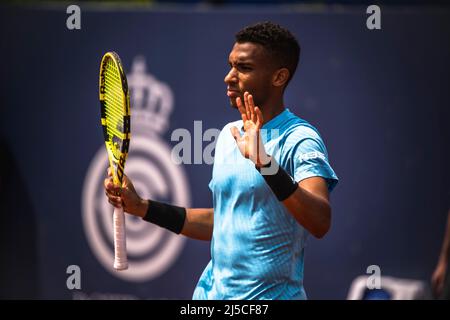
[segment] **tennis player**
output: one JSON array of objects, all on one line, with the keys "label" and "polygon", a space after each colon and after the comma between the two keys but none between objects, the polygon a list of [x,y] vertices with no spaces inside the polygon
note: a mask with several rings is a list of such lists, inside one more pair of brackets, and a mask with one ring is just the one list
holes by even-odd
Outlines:
[{"label": "tennis player", "polygon": [[305,240],[309,234],[321,239],[328,231],[331,223],[331,209],[329,194],[339,180],[329,163],[327,151],[319,132],[311,124],[292,113],[284,104],[283,95],[297,68],[301,48],[294,36],[287,29],[266,21],[244,28],[236,34],[236,40],[229,56],[230,69],[224,80],[231,106],[239,111],[241,119],[224,126],[217,140],[212,178],[209,185],[213,196],[213,208],[183,208],[139,197],[129,179],[125,176],[122,188],[114,187],[110,177],[105,180],[105,189],[110,203],[117,207],[122,206],[125,211],[179,234],[195,239],[211,240],[211,260],[200,277],[192,299],[307,299],[303,285]]}]

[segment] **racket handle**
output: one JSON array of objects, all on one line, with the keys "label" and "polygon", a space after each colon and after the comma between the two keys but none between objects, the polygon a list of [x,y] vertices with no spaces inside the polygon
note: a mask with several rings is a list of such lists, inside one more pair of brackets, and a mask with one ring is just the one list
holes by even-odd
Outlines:
[{"label": "racket handle", "polygon": [[128,267],[127,255],[126,244],[125,219],[123,208],[114,208],[113,220],[114,228],[114,247],[115,251],[114,268],[117,270],[126,270]]}]

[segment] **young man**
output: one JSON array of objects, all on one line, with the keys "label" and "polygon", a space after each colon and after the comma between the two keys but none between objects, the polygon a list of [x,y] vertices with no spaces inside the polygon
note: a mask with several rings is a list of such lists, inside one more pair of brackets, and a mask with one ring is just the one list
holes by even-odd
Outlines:
[{"label": "young man", "polygon": [[327,159],[327,151],[319,134],[315,128],[286,109],[283,100],[285,88],[294,74],[299,60],[300,48],[294,36],[287,30],[273,23],[265,22],[245,28],[236,34],[236,41],[229,56],[230,71],[224,79],[231,105],[239,111],[242,119],[225,125],[217,140],[212,179],[209,185],[213,195],[214,208],[200,209],[187,209],[140,198],[136,193],[129,178],[125,178],[122,188],[113,186],[111,178],[105,180],[106,193],[113,206],[123,206],[125,211],[177,233],[196,239],[211,240],[211,260],[202,274],[194,293],[193,299],[306,299],[303,283],[303,262],[304,246],[307,235],[311,233],[318,238],[322,238],[330,228],[331,212],[329,193],[337,183],[337,178]]}]

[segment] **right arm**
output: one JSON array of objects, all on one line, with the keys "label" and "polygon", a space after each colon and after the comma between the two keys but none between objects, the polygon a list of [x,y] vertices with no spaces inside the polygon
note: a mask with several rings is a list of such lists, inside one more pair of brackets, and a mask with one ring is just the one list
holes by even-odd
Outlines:
[{"label": "right arm", "polygon": [[[105,192],[108,198],[108,200],[114,207],[123,207],[124,211],[135,216],[143,218],[147,215],[151,215],[153,213],[148,211],[149,204],[151,200],[146,200],[139,197],[130,179],[124,174],[122,188],[113,185],[111,174],[109,169],[108,171],[108,177],[104,182]],[[180,233],[192,239],[203,240],[211,240],[213,228],[213,208],[186,208],[186,215],[182,229]]]}]

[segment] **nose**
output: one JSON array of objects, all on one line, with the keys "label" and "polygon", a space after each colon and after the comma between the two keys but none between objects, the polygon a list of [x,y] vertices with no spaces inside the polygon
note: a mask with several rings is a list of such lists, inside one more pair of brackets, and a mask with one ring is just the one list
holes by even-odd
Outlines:
[{"label": "nose", "polygon": [[225,77],[224,80],[224,82],[228,84],[231,83],[232,83],[237,81],[236,70],[233,66]]}]

